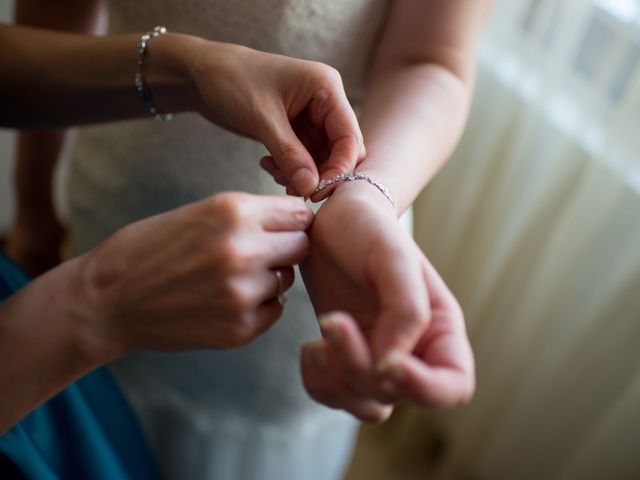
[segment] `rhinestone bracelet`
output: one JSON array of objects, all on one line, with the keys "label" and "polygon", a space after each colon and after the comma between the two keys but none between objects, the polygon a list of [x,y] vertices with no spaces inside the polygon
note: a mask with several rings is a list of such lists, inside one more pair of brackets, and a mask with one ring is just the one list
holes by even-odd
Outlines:
[{"label": "rhinestone bracelet", "polygon": [[174,116],[170,113],[162,112],[157,109],[154,102],[149,88],[145,85],[143,73],[143,67],[145,55],[149,41],[153,38],[166,34],[168,30],[163,26],[156,26],[152,31],[144,33],[141,37],[137,45],[138,60],[137,69],[135,76],[135,86],[138,94],[146,108],[148,108],[152,116],[157,120],[164,122],[170,121]]},{"label": "rhinestone bracelet", "polygon": [[378,180],[364,173],[358,172],[350,172],[346,173],[342,173],[331,179],[324,179],[320,181],[313,194],[319,193],[329,187],[348,181],[364,180],[378,189],[390,202],[395,210],[396,210],[395,202],[389,189]]}]

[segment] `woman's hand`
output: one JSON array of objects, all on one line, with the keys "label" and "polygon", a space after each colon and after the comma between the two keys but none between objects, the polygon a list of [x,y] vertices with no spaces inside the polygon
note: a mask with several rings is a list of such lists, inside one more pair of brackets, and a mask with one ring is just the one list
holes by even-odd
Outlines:
[{"label": "woman's hand", "polygon": [[306,389],[315,400],[335,408],[342,408],[366,421],[382,421],[389,416],[394,403],[405,399],[432,408],[452,407],[469,401],[474,389],[474,364],[461,310],[452,294],[408,234],[402,229],[388,200],[372,186],[361,181],[341,185],[319,211],[310,231],[310,254],[301,267],[304,280],[321,323],[324,339],[304,346],[302,354],[302,373]]},{"label": "woman's hand", "polygon": [[202,98],[201,113],[211,121],[233,131],[256,139],[264,143],[271,155],[261,159],[261,165],[268,171],[278,171],[280,180],[288,187],[289,194],[309,195],[318,184],[319,177],[328,178],[343,172],[352,171],[365,154],[362,134],[354,113],[346,97],[340,75],[336,70],[324,64],[265,53],[235,45],[193,40],[186,64],[193,82]]},{"label": "woman's hand", "polygon": [[38,405],[84,374],[133,350],[155,350],[172,351],[205,348],[229,348],[246,344],[270,327],[281,316],[282,306],[276,297],[293,284],[293,265],[303,260],[309,250],[306,231],[314,215],[301,199],[283,196],[257,196],[241,193],[222,193],[196,203],[137,222],[118,231],[89,253],[68,261],[42,275],[0,304],[0,406],[0,434]]},{"label": "woman's hand", "polygon": [[[110,339],[116,339],[125,349],[182,350],[201,348],[230,348],[245,344],[269,328],[280,316],[283,308],[276,297],[292,285],[294,277],[292,265],[299,263],[307,255],[308,239],[305,231],[314,215],[301,199],[279,196],[257,196],[241,193],[222,193],[194,204],[135,223],[117,232],[94,250],[81,258],[81,273],[90,301],[86,302],[84,315],[88,318],[95,317]],[[281,271],[281,281],[274,271]]]}]

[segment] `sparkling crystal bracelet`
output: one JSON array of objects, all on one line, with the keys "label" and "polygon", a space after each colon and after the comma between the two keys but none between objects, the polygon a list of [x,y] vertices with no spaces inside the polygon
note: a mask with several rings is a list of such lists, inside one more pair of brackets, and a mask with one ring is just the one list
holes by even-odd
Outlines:
[{"label": "sparkling crystal bracelet", "polygon": [[331,179],[324,179],[320,181],[314,192],[314,194],[318,193],[332,186],[348,181],[364,180],[378,189],[390,202],[395,210],[396,210],[395,202],[389,189],[378,180],[364,173],[358,172],[351,172],[347,173],[342,173]]},{"label": "sparkling crystal bracelet", "polygon": [[143,71],[144,59],[148,44],[151,39],[168,33],[166,27],[162,26],[156,26],[152,31],[144,33],[141,37],[137,45],[138,61],[137,70],[135,76],[135,86],[138,94],[146,108],[148,108],[152,116],[157,120],[164,122],[168,122],[173,118],[172,114],[159,111],[156,107],[149,89],[145,84],[144,80]]}]

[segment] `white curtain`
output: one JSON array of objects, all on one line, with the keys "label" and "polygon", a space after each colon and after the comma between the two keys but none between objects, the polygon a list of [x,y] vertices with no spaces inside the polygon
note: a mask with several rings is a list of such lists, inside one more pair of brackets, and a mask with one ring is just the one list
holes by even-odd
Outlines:
[{"label": "white curtain", "polygon": [[[472,405],[447,415],[404,411],[381,436],[388,447],[390,438],[396,438],[396,463],[398,478],[486,479],[640,479],[640,2],[636,0],[498,0],[481,46],[477,92],[468,128],[456,154],[415,204],[415,238],[461,300],[477,359],[478,389]],[[401,476],[402,461],[414,461],[413,475]],[[419,438],[423,448],[410,443]]]}]

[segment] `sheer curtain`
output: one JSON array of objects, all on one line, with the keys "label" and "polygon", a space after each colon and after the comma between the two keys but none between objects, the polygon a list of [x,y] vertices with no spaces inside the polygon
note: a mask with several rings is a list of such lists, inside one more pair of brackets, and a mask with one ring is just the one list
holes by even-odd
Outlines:
[{"label": "sheer curtain", "polygon": [[[403,458],[423,462],[412,478],[477,479],[567,479],[640,478],[640,203],[640,1],[546,0],[498,0],[480,49],[477,91],[468,129],[454,157],[418,200],[414,209],[415,237],[461,301],[477,358],[478,390],[472,405],[450,415],[403,411],[385,431],[385,442],[394,434]],[[422,447],[415,447],[415,438],[422,438]]]}]

